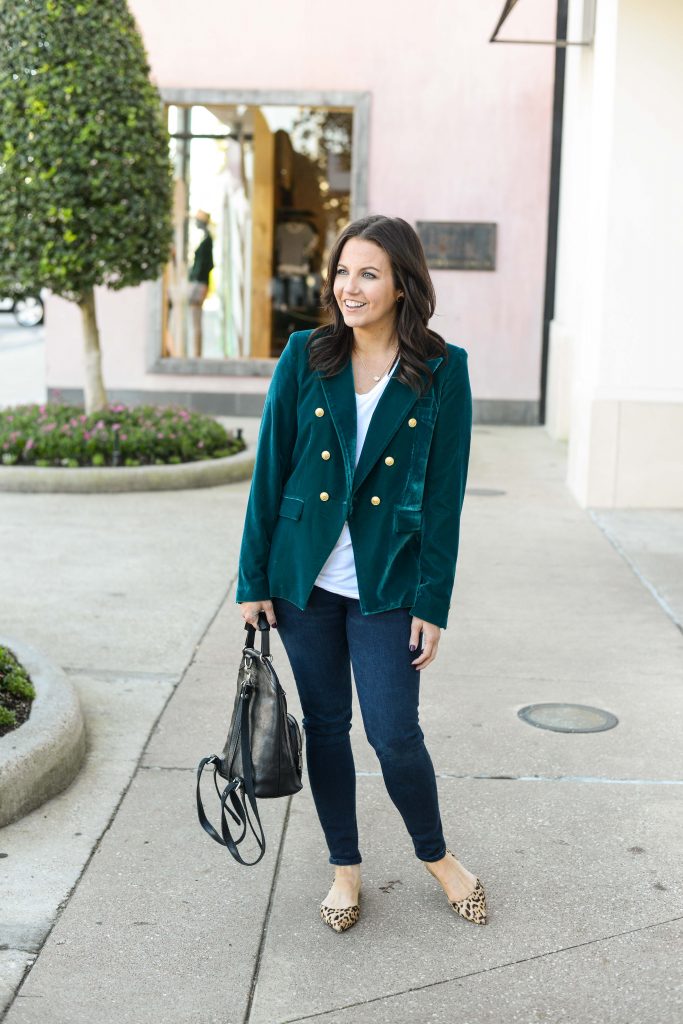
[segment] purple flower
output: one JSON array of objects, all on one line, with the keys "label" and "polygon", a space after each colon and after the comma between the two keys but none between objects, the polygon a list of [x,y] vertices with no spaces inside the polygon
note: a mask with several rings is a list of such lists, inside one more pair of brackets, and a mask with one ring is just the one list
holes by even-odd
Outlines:
[{"label": "purple flower", "polygon": [[27,451],[31,450],[34,446],[34,440],[31,438],[29,438],[26,443],[25,447],[25,451]]}]

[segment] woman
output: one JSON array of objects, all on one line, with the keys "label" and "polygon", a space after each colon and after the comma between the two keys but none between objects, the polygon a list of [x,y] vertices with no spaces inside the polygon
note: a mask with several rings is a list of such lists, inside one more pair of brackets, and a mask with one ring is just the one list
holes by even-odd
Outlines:
[{"label": "woman", "polygon": [[236,598],[245,621],[256,624],[260,610],[279,631],[292,667],[303,711],[307,766],[313,798],[335,870],[334,881],[320,908],[322,919],[338,932],[359,920],[360,866],[355,798],[355,770],[351,747],[351,665],[367,736],[380,761],[385,785],[411,836],[417,857],[441,884],[454,910],[475,924],[487,922],[482,883],[445,847],[434,770],[418,720],[420,674],[436,657],[441,629],[446,627],[454,576],[470,446],[472,405],[465,349],[448,344],[427,326],[435,307],[435,296],[419,237],[405,220],[375,215],[356,220],[343,230],[331,251],[322,300],[333,321],[329,326],[292,334],[277,364],[266,399],[242,541]]}]

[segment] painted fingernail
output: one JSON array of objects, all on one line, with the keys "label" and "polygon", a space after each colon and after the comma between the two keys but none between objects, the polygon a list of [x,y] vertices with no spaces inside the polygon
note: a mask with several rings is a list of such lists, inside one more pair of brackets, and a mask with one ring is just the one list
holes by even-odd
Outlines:
[{"label": "painted fingernail", "polygon": [[277,623],[275,622],[271,625],[273,625],[273,628],[277,628]]},{"label": "painted fingernail", "polygon": [[415,652],[417,648],[416,649],[416,645],[410,644],[409,647],[410,652]]}]

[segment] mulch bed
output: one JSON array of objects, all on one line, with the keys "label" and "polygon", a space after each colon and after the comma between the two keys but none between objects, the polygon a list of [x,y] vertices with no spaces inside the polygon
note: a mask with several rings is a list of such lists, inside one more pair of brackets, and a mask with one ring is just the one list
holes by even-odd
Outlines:
[{"label": "mulch bed", "polygon": [[18,696],[8,692],[3,692],[2,699],[3,704],[9,709],[14,711],[16,715],[16,724],[12,725],[0,726],[0,737],[12,731],[22,725],[29,718],[32,702],[31,700]]}]

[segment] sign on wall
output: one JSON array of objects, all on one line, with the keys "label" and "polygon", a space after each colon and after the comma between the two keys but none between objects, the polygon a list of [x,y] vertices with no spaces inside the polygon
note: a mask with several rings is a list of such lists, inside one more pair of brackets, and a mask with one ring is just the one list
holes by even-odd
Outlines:
[{"label": "sign on wall", "polygon": [[480,270],[495,270],[496,242],[496,224],[483,222],[445,222],[417,221],[416,229],[424,248],[429,268],[437,269]]}]

